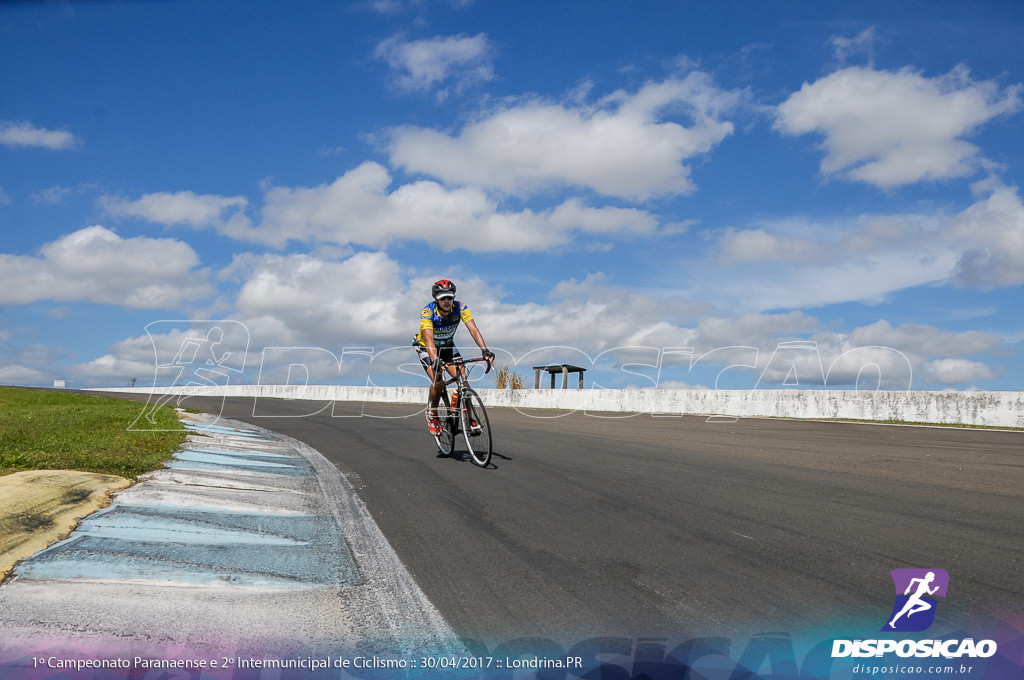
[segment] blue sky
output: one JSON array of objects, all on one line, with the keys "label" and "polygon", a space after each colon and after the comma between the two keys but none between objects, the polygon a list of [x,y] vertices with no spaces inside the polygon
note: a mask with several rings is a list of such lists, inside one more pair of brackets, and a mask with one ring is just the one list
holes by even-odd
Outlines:
[{"label": "blue sky", "polygon": [[532,377],[531,366],[555,360],[588,366],[588,381],[607,387],[800,387],[1018,390],[1024,388],[1022,293],[1024,289],[1024,89],[1024,6],[1017,2],[539,2],[388,0],[373,2],[165,2],[13,2],[0,9],[0,347],[0,384],[106,386],[167,381],[178,348],[220,324],[232,382],[422,383],[408,346],[435,278],[452,278],[500,361]]}]

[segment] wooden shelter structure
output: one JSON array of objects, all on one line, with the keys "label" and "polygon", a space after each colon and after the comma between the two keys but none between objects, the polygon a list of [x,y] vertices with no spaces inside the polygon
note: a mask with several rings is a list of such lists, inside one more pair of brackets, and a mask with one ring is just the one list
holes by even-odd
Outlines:
[{"label": "wooden shelter structure", "polygon": [[569,373],[579,373],[579,384],[578,389],[583,389],[584,385],[584,374],[587,369],[578,366],[567,364],[550,364],[552,365],[534,366],[535,374],[535,388],[540,390],[540,377],[541,371],[546,371],[550,376],[550,388],[555,389],[555,380],[556,374],[562,374],[562,389],[567,389],[568,377]]}]

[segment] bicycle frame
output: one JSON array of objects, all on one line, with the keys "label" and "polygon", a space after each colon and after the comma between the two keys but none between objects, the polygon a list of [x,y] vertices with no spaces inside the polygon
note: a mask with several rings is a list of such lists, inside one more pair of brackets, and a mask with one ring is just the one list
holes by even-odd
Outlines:
[{"label": "bicycle frame", "polygon": [[[465,438],[470,457],[475,464],[481,467],[487,467],[490,461],[492,442],[486,410],[479,396],[469,383],[467,365],[483,361],[487,362],[486,373],[492,368],[492,360],[486,357],[469,360],[460,358],[450,361],[442,361],[439,370],[447,370],[450,366],[455,368],[455,375],[449,378],[438,380],[441,385],[440,399],[444,403],[446,414],[441,419],[441,432],[434,435],[442,456],[451,455],[454,447],[454,437],[461,432]],[[456,385],[459,398],[456,403],[452,404],[448,394],[448,385]]]},{"label": "bicycle frame", "polygon": [[488,359],[482,357],[471,359],[465,359],[460,357],[450,362],[442,360],[441,369],[442,370],[449,366],[453,366],[457,369],[455,376],[444,380],[442,384],[442,389],[447,393],[448,386],[454,383],[458,383],[458,387],[469,386],[468,375],[468,370],[466,370],[466,364],[482,362],[487,362],[487,367],[485,370],[485,375],[491,370],[492,364]]}]

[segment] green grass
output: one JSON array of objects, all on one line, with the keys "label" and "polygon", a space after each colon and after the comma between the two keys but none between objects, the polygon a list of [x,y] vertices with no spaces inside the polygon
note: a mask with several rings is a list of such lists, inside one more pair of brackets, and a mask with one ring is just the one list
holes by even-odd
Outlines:
[{"label": "green grass", "polygon": [[65,392],[8,387],[0,387],[0,475],[35,469],[66,469],[117,475],[134,479],[139,475],[159,468],[186,439],[185,431],[173,410],[165,406],[157,413],[154,429],[163,431],[128,431],[142,412],[144,403]]}]

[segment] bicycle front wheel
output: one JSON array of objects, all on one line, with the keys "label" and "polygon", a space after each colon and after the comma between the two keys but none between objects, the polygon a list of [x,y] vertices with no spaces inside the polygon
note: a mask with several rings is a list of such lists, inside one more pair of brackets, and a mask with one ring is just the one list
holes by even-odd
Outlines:
[{"label": "bicycle front wheel", "polygon": [[461,424],[465,440],[473,463],[481,467],[488,467],[492,454],[492,436],[486,411],[480,396],[473,390],[465,387],[464,394],[460,393],[460,410]]},{"label": "bicycle front wheel", "polygon": [[456,434],[453,427],[456,416],[451,410],[447,393],[444,392],[436,411],[441,427],[441,432],[437,435],[433,435],[441,456],[446,457],[452,455],[454,449]]}]

